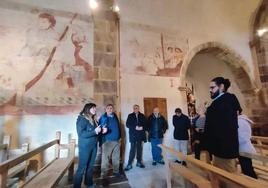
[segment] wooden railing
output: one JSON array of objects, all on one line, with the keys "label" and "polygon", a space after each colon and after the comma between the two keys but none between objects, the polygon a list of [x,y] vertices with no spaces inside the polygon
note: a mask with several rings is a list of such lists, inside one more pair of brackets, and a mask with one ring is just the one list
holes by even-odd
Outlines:
[{"label": "wooden railing", "polygon": [[268,154],[268,137],[256,136],[252,136],[251,140],[253,141],[253,144],[256,149],[259,154],[260,152],[260,155],[267,156]]},{"label": "wooden railing", "polygon": [[41,153],[42,152],[48,148],[55,145],[56,151],[56,157],[59,157],[60,139],[60,132],[57,132],[56,135],[56,139],[35,149],[31,150],[27,153],[21,155],[12,159],[7,160],[0,164],[0,188],[5,188],[6,186],[7,180],[8,170],[17,165],[27,160],[28,160],[37,154]]},{"label": "wooden railing", "polygon": [[[199,169],[203,170],[203,174],[207,174],[208,175],[208,179],[206,180],[210,181],[211,185],[213,188],[220,187],[220,183],[223,182],[227,184],[231,184],[233,186],[243,187],[256,188],[261,188],[268,187],[268,183],[262,181],[256,180],[252,178],[237,174],[233,174],[216,167],[199,160],[195,159],[191,156],[186,156],[179,152],[177,152],[171,148],[168,147],[163,145],[159,146],[163,149],[164,155],[165,156],[167,155],[164,153],[169,153],[176,157],[178,157],[183,160],[187,162],[187,167],[189,163],[194,166],[199,168]],[[181,171],[181,169],[179,169],[172,164],[172,166],[171,170],[175,168],[176,168],[177,173],[178,172],[185,178],[189,181],[195,184],[193,181],[192,175],[190,175],[190,177],[185,176]],[[170,183],[171,179],[168,175],[167,178],[167,184],[169,188],[172,187]],[[170,163],[166,160],[168,167]],[[204,181],[200,178],[199,177],[200,181]],[[192,170],[189,167],[188,170]],[[191,172],[194,173],[194,171]]]},{"label": "wooden railing", "polygon": [[4,161],[4,160],[8,159],[8,152],[11,140],[11,136],[9,135],[5,135],[3,139],[3,144],[0,144],[0,152],[1,150],[0,162]]},{"label": "wooden railing", "polygon": [[262,179],[267,181],[268,179],[268,137],[258,136],[252,136],[252,138],[251,139],[253,144],[256,149],[257,153],[256,154],[248,153],[240,153],[241,156],[247,157],[252,159],[253,161],[253,165],[254,169],[258,176],[258,178]]}]

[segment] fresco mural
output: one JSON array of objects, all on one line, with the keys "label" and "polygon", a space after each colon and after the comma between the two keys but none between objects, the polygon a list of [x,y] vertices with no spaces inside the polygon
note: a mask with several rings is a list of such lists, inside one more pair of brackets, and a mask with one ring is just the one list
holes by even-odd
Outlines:
[{"label": "fresco mural", "polygon": [[168,30],[150,26],[138,24],[130,23],[124,23],[124,21],[121,25],[121,57],[122,71],[128,73],[149,75],[154,76],[158,76],[179,77],[180,69],[185,55],[189,48],[188,43],[188,39],[182,36],[178,31]]},{"label": "fresco mural", "polygon": [[27,113],[32,114],[51,113],[55,114],[67,113],[79,108],[86,102],[92,101],[93,93],[93,25],[89,20],[83,19],[75,13],[40,10],[42,9],[22,10],[10,9],[0,6],[0,42],[1,40],[0,53],[0,114],[16,114]]}]

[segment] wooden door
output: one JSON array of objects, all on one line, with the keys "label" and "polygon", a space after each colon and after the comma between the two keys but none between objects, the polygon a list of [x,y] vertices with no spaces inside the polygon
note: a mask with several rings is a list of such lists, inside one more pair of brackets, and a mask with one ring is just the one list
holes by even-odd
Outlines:
[{"label": "wooden door", "polygon": [[167,117],[167,105],[166,98],[144,98],[144,112],[147,117],[152,114],[153,110],[154,107],[158,107],[160,111],[160,114],[164,117],[165,117],[166,120],[168,120]]}]

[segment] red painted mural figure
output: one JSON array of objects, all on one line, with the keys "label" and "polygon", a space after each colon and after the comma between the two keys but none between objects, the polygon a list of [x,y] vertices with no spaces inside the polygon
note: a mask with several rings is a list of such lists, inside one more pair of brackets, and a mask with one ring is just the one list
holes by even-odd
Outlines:
[{"label": "red painted mural figure", "polygon": [[86,79],[90,81],[92,81],[93,77],[93,73],[92,66],[86,61],[81,57],[80,52],[83,47],[82,45],[83,43],[87,43],[86,38],[84,35],[82,39],[78,37],[77,33],[73,33],[71,37],[72,42],[75,47],[74,55],[75,59],[75,65],[78,66],[82,66],[84,69],[86,73]]},{"label": "red painted mural figure", "polygon": [[[59,69],[59,71],[54,78],[54,80],[65,80],[67,87],[71,89],[75,87],[75,83],[71,73],[72,71],[72,67],[79,67],[80,65],[83,71],[84,69],[85,75],[84,81],[92,82],[93,76],[93,72],[92,67],[85,59],[80,56],[81,49],[85,46],[82,44],[87,44],[86,36],[80,37],[77,31],[75,32],[71,28],[72,23],[77,16],[77,14],[74,14],[70,21],[63,29],[61,33],[56,33],[55,27],[57,22],[54,16],[48,13],[40,13],[38,16],[38,22],[37,27],[27,30],[29,39],[26,36],[26,41],[24,45],[18,54],[18,57],[24,60],[25,63],[30,62],[26,60],[30,60],[35,67],[34,71],[30,70],[31,74],[25,75],[25,80],[22,85],[17,87],[19,90],[15,91],[14,95],[10,97],[8,101],[0,105],[0,114],[6,106],[19,106],[23,104],[18,101],[18,96],[23,94],[27,94],[41,79],[44,80],[46,72],[52,71],[54,72]],[[61,48],[63,42],[67,44],[66,40],[70,39],[72,44],[74,45],[74,63],[66,63],[56,56],[62,53],[59,48]],[[60,63],[59,68],[55,70],[50,64]],[[32,96],[35,94],[36,89],[35,87],[34,91]],[[44,40],[43,44],[40,40]],[[46,83],[46,81],[42,81],[42,83]],[[70,38],[67,36],[71,36]]]}]

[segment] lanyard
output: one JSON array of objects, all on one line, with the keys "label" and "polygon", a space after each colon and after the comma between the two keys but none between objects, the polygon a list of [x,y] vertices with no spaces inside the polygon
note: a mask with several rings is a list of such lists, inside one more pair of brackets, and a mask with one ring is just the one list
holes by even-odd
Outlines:
[{"label": "lanyard", "polygon": [[220,97],[225,93],[223,92],[221,93],[215,98],[212,100],[214,101]]}]

